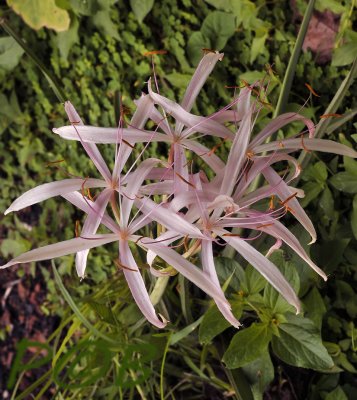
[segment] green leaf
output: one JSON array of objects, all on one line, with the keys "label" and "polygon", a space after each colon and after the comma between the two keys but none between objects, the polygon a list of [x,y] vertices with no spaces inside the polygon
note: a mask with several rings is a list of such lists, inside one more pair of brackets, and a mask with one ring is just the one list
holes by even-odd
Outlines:
[{"label": "green leaf", "polygon": [[226,279],[230,279],[229,286],[234,289],[237,293],[240,290],[241,286],[245,281],[245,274],[244,270],[236,260],[225,257],[216,257],[215,260],[216,271],[220,281],[222,284],[228,280]]},{"label": "green leaf", "polygon": [[[300,285],[299,277],[298,273],[294,264],[284,259],[284,251],[278,250],[271,255],[270,260],[276,265],[293,288],[298,293]],[[268,283],[265,287],[264,294],[264,301],[267,306],[271,309],[273,313],[284,313],[288,311],[293,311],[293,307]]]},{"label": "green leaf", "polygon": [[1,253],[3,257],[8,258],[10,255],[14,257],[18,256],[18,255],[27,251],[31,248],[31,243],[28,241],[24,239],[20,238],[16,238],[16,240],[14,239],[6,239],[2,240],[0,247]]},{"label": "green leaf", "polygon": [[312,200],[316,199],[324,188],[324,184],[323,184],[316,182],[308,182],[302,186],[302,190],[303,189],[305,193],[305,197],[300,200],[300,204],[304,209]]},{"label": "green leaf", "polygon": [[344,6],[340,0],[317,0],[316,4],[316,8],[320,11],[330,10],[331,11],[336,14],[340,14],[345,12],[346,11],[346,7]]},{"label": "green leaf", "polygon": [[10,71],[16,67],[20,60],[24,52],[24,51],[12,37],[0,37],[0,67],[7,71]]},{"label": "green leaf", "polygon": [[110,0],[97,0],[100,8],[94,15],[92,19],[93,22],[98,29],[102,31],[107,35],[116,39],[119,40],[118,28],[116,24],[114,24],[111,18],[111,5],[116,1]]},{"label": "green leaf", "polygon": [[325,347],[323,346],[318,329],[312,321],[306,318],[290,315],[287,323],[282,323],[278,326],[279,332],[279,336],[274,336],[272,341],[273,351],[280,359],[288,364],[299,367],[308,368],[319,371],[327,371],[333,367],[333,362]]},{"label": "green leaf", "polygon": [[349,193],[353,193],[353,194],[357,193],[357,175],[352,174],[349,172],[340,172],[335,175],[330,179],[330,183],[337,189],[344,192]]},{"label": "green leaf", "polygon": [[351,225],[353,233],[357,241],[357,195],[355,195],[353,201],[353,210],[351,216]]},{"label": "green leaf", "polygon": [[146,16],[151,10],[154,4],[154,0],[130,0],[130,5],[133,12],[140,24],[142,22]]},{"label": "green leaf", "polygon": [[234,336],[228,348],[223,357],[223,360],[228,368],[239,368],[257,359],[267,348],[272,336],[271,330],[267,324],[258,323],[254,323],[248,328],[243,329]]},{"label": "green leaf", "polygon": [[235,19],[233,15],[220,11],[214,11],[207,16],[202,24],[201,31],[204,37],[209,38],[211,44],[211,48],[215,50],[220,50],[224,48],[229,38],[232,37],[235,32]]},{"label": "green leaf", "polygon": [[256,59],[263,51],[265,47],[265,43],[267,38],[268,38],[268,33],[265,34],[261,36],[256,36],[253,40],[251,45],[250,62],[251,63],[253,63]]},{"label": "green leaf", "polygon": [[70,29],[68,31],[64,32],[59,32],[57,35],[56,39],[58,48],[60,52],[61,57],[66,60],[67,60],[68,54],[71,48],[74,44],[78,42],[79,39],[78,34],[79,23],[77,18],[73,17],[71,23]]},{"label": "green leaf", "polygon": [[197,65],[199,61],[202,57],[202,49],[205,48],[210,48],[212,47],[210,39],[206,37],[200,32],[194,32],[190,37],[188,41],[187,48],[187,50],[188,56],[192,64],[193,65]]},{"label": "green leaf", "polygon": [[322,321],[323,317],[326,312],[325,304],[317,288],[314,286],[304,299],[303,302],[305,306],[305,316],[314,322],[316,326],[321,330]]},{"label": "green leaf", "polygon": [[345,44],[335,50],[333,54],[332,62],[332,66],[343,66],[351,64],[354,60],[356,56],[357,52],[357,42],[352,42]]},{"label": "green leaf", "polygon": [[250,265],[249,264],[245,271],[245,278],[246,276],[245,282],[242,282],[241,285],[242,290],[250,295],[255,294],[261,292],[267,283],[266,279],[254,268]]},{"label": "green leaf", "polygon": [[[223,316],[219,310],[216,305],[215,305],[208,309],[208,310],[205,314],[199,329],[199,340],[202,344],[206,344],[211,342],[214,337],[215,337],[231,326],[231,325]],[[238,319],[241,317],[243,309],[243,303],[240,301],[231,301],[232,309],[234,316]]]},{"label": "green leaf", "polygon": [[225,11],[231,11],[231,0],[205,0],[206,2],[217,9]]},{"label": "green leaf", "polygon": [[58,7],[56,4],[55,0],[7,0],[7,4],[18,14],[23,18],[24,22],[28,24],[32,28],[37,30],[43,27],[51,28],[58,32],[68,30],[70,23],[70,18],[67,11]]},{"label": "green leaf", "polygon": [[255,400],[262,400],[264,391],[274,378],[274,367],[271,360],[270,355],[268,351],[264,351],[259,358],[246,365],[242,367],[243,372],[248,379],[251,386],[251,388]]},{"label": "green leaf", "polygon": [[90,16],[94,15],[97,10],[98,12],[98,5],[96,0],[70,0],[73,12],[78,15]]},{"label": "green leaf", "polygon": [[325,400],[348,400],[348,398],[345,393],[342,389],[341,386],[337,386],[336,388],[325,397]]}]

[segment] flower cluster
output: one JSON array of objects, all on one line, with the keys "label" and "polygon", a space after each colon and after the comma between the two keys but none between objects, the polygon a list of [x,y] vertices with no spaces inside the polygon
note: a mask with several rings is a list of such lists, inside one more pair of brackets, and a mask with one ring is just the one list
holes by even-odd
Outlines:
[{"label": "flower cluster", "polygon": [[[222,59],[223,55],[217,52],[205,54],[194,73],[180,104],[162,96],[156,84],[153,91],[151,79],[148,83],[148,93],[137,100],[135,112],[128,124],[122,112],[118,128],[105,128],[85,125],[70,102],[65,102],[65,110],[71,124],[52,130],[64,139],[80,141],[102,178],[71,178],[44,184],[30,190],[14,201],[5,213],[17,211],[49,198],[60,195],[84,212],[86,216],[81,232],[76,238],[29,251],[15,258],[0,268],[6,268],[16,264],[51,259],[76,252],[76,269],[79,277],[84,278],[89,250],[95,247],[119,241],[119,252],[117,264],[121,267],[135,301],[146,318],[154,325],[163,328],[167,321],[158,317],[152,304],[130,246],[139,246],[147,252],[147,259],[152,275],[159,276],[166,273],[155,268],[153,262],[158,256],[213,298],[225,318],[237,328],[240,324],[233,314],[218,280],[213,253],[213,244],[230,245],[266,278],[269,283],[299,312],[300,304],[296,294],[279,270],[268,258],[270,253],[285,243],[326,280],[326,275],[308,256],[298,240],[280,221],[287,212],[291,213],[311,235],[312,243],[317,239],[314,227],[297,200],[303,191],[290,186],[291,179],[300,173],[301,168],[291,153],[298,150],[330,152],[357,158],[355,151],[341,144],[314,138],[315,127],[312,121],[297,113],[286,113],[269,122],[261,132],[253,134],[254,123],[262,107],[265,87],[262,83],[246,84],[228,106],[211,115],[205,117],[194,115],[191,110],[202,87],[218,61]],[[267,256],[262,255],[248,240],[236,234],[234,228],[258,231],[272,236],[276,241]],[[294,121],[302,121],[306,126],[307,138],[301,133],[283,140],[267,142],[279,129]],[[211,149],[202,143],[208,135],[230,143],[230,151],[225,161],[217,155],[218,144]],[[163,142],[169,150],[166,160],[146,158],[147,148],[152,142]],[[115,158],[112,170],[108,167],[96,144],[112,144],[115,148]],[[293,174],[282,176],[273,169],[273,164],[286,161],[293,169]],[[207,169],[195,172],[192,164],[195,157],[201,158]],[[271,200],[266,212],[256,205],[263,199]],[[194,254],[200,254],[200,266],[194,265],[189,259]],[[264,185],[256,189],[253,184],[260,175],[264,177]],[[150,237],[141,235],[144,227],[149,227]],[[111,233],[97,233],[100,225]],[[89,191],[96,187],[96,194],[93,198]],[[134,150],[137,143],[141,143],[140,151]],[[134,159],[129,167],[128,159]]]}]

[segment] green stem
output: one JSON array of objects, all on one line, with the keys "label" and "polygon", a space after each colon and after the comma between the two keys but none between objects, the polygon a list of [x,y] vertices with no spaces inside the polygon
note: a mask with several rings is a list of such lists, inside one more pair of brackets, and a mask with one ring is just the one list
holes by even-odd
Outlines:
[{"label": "green stem", "polygon": [[32,50],[22,39],[16,31],[14,31],[5,18],[0,18],[0,24],[5,31],[23,48],[25,52],[39,68],[46,78],[59,101],[63,104],[67,99],[67,98],[60,84],[53,74],[50,72],[44,64],[37,56]]},{"label": "green stem", "polygon": [[290,58],[283,82],[278,101],[276,108],[272,117],[275,118],[282,113],[283,113],[286,107],[291,89],[298,61],[306,34],[309,23],[311,18],[316,0],[310,0],[304,15],[303,19],[298,35],[292,54]]}]

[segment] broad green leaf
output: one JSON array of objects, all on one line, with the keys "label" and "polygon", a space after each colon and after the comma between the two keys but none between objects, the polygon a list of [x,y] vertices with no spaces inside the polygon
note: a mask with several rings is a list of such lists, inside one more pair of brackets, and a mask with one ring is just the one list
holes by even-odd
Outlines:
[{"label": "broad green leaf", "polygon": [[304,299],[303,302],[305,306],[305,316],[314,322],[317,328],[321,329],[322,320],[325,313],[326,313],[326,309],[325,304],[317,288],[314,286]]},{"label": "broad green leaf", "polygon": [[[271,255],[270,260],[276,265],[293,288],[298,293],[300,285],[299,276],[295,265],[289,261],[285,261],[284,256],[284,251],[278,250]],[[265,287],[264,294],[264,301],[267,306],[271,309],[273,313],[284,313],[288,311],[293,311],[293,307],[268,283]]]},{"label": "broad green leaf", "polygon": [[345,44],[335,50],[333,54],[332,62],[332,66],[336,67],[339,66],[343,66],[351,64],[354,60],[356,56],[357,52],[357,42],[352,42]]},{"label": "broad green leaf", "polygon": [[186,88],[191,79],[191,75],[187,74],[177,73],[179,72],[173,72],[173,73],[166,75],[165,74],[165,79],[167,79],[170,83],[172,85],[177,88],[182,89]]},{"label": "broad green leaf", "polygon": [[357,195],[355,195],[353,201],[353,208],[351,216],[351,225],[353,233],[357,241]]},{"label": "broad green leaf", "polygon": [[300,200],[300,204],[304,209],[312,200],[316,199],[324,188],[324,184],[322,184],[318,182],[310,182],[312,181],[305,183],[302,187],[305,193],[305,197]]},{"label": "broad green leaf", "polygon": [[0,67],[7,71],[10,71],[16,67],[20,60],[24,52],[24,51],[12,37],[0,37]]},{"label": "broad green leaf", "polygon": [[133,12],[140,24],[142,22],[146,16],[151,10],[154,4],[154,0],[130,0],[130,5]]},{"label": "broad green leaf", "polygon": [[322,193],[322,194],[319,200],[318,207],[323,211],[324,215],[324,217],[328,217],[328,219],[332,219],[333,218],[334,210],[334,200],[330,189],[326,186]]},{"label": "broad green leaf", "polygon": [[349,157],[344,156],[343,158],[344,160],[344,167],[346,171],[347,172],[355,176],[357,176],[357,161]]},{"label": "broad green leaf", "polygon": [[254,323],[248,328],[244,328],[236,334],[231,341],[231,342],[223,357],[223,360],[227,366],[227,368],[239,368],[257,359],[267,348],[272,336],[271,330],[267,324]]},{"label": "broad green leaf", "polygon": [[59,32],[57,35],[56,39],[58,48],[59,48],[60,54],[63,59],[67,60],[68,54],[71,48],[74,44],[78,42],[79,38],[78,35],[78,31],[79,23],[77,18],[73,16],[71,23],[70,29],[68,31],[64,32]]},{"label": "broad green leaf", "polygon": [[[247,294],[252,295],[261,292],[267,284],[267,282],[265,278],[254,268],[250,265],[249,264],[245,271],[246,281],[241,283],[242,289],[243,291],[249,293]],[[245,283],[244,285],[242,284]]]},{"label": "broad green leaf", "polygon": [[229,286],[237,292],[241,289],[242,283],[244,286],[245,278],[245,274],[244,270],[236,260],[225,257],[216,257],[215,260],[216,271],[220,281],[222,284],[228,280],[226,279],[230,279]]},{"label": "broad green leaf", "polygon": [[236,18],[236,25],[238,26],[242,23],[245,29],[251,28],[252,22],[255,18],[257,13],[257,8],[253,1],[247,0],[230,0],[231,7],[232,11]]},{"label": "broad green leaf", "polygon": [[349,172],[341,172],[331,177],[330,182],[335,188],[341,191],[348,193],[353,193],[353,194],[357,193],[357,175],[352,174]]},{"label": "broad green leaf", "polygon": [[268,33],[265,34],[261,36],[257,36],[253,39],[251,47],[250,59],[250,63],[253,63],[256,59],[263,51],[265,46],[265,42],[268,37]]},{"label": "broad green leaf", "polygon": [[193,32],[188,41],[187,48],[187,50],[188,56],[192,64],[193,65],[197,65],[199,61],[202,57],[202,49],[205,48],[210,48],[212,47],[210,39],[202,34],[201,32]]},{"label": "broad green leaf", "polygon": [[58,7],[56,4],[55,0],[7,0],[7,4],[18,14],[22,17],[25,22],[32,28],[37,30],[43,27],[51,28],[58,32],[68,30],[70,23],[70,18],[67,11]]},{"label": "broad green leaf", "polygon": [[[199,329],[199,341],[203,344],[209,343],[215,337],[231,326],[231,325],[223,316],[219,310],[216,305],[215,305],[208,309],[208,310],[205,314]],[[232,310],[235,317],[238,319],[241,317],[243,309],[243,302],[236,300],[238,301],[231,301]]]},{"label": "broad green leaf", "polygon": [[14,257],[18,256],[18,255],[27,251],[31,248],[31,243],[28,241],[20,237],[13,239],[8,238],[3,240],[2,241],[0,247],[1,253],[3,257],[8,258],[10,255]]},{"label": "broad green leaf", "polygon": [[246,365],[242,367],[243,372],[249,381],[253,394],[255,400],[262,400],[264,391],[274,378],[274,367],[271,360],[270,355],[268,351],[264,351],[259,358]]},{"label": "broad green leaf", "polygon": [[70,0],[73,12],[78,15],[90,16],[94,15],[97,10],[98,12],[98,5],[96,0]]},{"label": "broad green leaf", "polygon": [[118,40],[119,40],[118,27],[113,22],[111,18],[111,7],[115,0],[97,0],[99,6],[99,10],[94,15],[92,19],[93,22],[99,30],[103,31],[105,34]]},{"label": "broad green leaf", "polygon": [[213,50],[222,50],[225,46],[227,42],[233,35],[235,31],[235,20],[233,15],[231,14],[219,11],[214,11],[207,16],[203,22],[201,29],[202,34],[210,40],[211,44]]},{"label": "broad green leaf", "polygon": [[217,9],[225,11],[231,11],[231,0],[205,0],[206,2]]},{"label": "broad green leaf", "polygon": [[320,11],[324,11],[329,10],[336,14],[340,14],[345,12],[346,11],[346,7],[344,6],[340,0],[317,0],[316,3],[316,8]]},{"label": "broad green leaf", "polygon": [[342,389],[341,386],[337,386],[336,388],[325,397],[325,400],[348,400],[348,398],[345,393]]},{"label": "broad green leaf", "polygon": [[323,266],[324,272],[328,274],[334,272],[338,267],[342,261],[345,250],[349,243],[351,239],[349,238],[347,239],[334,239],[336,240],[322,242],[321,244],[315,244],[312,249],[312,253],[316,259],[319,265]]},{"label": "broad green leaf", "polygon": [[288,364],[299,367],[308,368],[319,371],[328,371],[334,366],[333,362],[325,347],[323,346],[318,329],[312,321],[306,318],[290,315],[287,323],[281,323],[278,327],[280,336],[274,336],[272,341],[273,351],[280,359]]}]

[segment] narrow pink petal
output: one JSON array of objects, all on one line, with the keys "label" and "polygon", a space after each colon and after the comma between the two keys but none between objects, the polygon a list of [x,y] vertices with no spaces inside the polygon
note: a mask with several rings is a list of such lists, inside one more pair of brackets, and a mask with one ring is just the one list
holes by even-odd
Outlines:
[{"label": "narrow pink petal", "polygon": [[130,290],[136,303],[143,314],[147,319],[150,322],[155,326],[159,328],[164,328],[166,325],[166,323],[161,321],[157,316],[154,308],[152,304],[143,280],[142,276],[134,259],[131,252],[128,244],[126,241],[120,240],[119,243],[119,256],[122,264],[126,267],[131,269],[123,268],[123,272],[127,281]]},{"label": "narrow pink petal", "polygon": [[[293,289],[276,266],[253,247],[244,240],[237,237],[224,236],[224,234],[217,232],[222,238],[240,254],[255,268],[264,276],[267,280],[288,302],[296,308],[297,313],[299,313],[301,309],[299,300]],[[224,233],[229,235],[228,230]]]},{"label": "narrow pink petal", "polygon": [[301,169],[299,164],[297,160],[289,155],[284,153],[274,153],[267,157],[252,158],[253,163],[249,170],[244,173],[244,178],[239,180],[238,184],[233,197],[236,201],[241,198],[244,194],[249,186],[264,169],[269,166],[277,162],[286,161],[292,163],[295,169],[292,179],[299,175]]},{"label": "narrow pink petal", "polygon": [[279,116],[266,125],[262,131],[253,139],[251,143],[251,147],[255,147],[261,144],[269,137],[283,127],[292,122],[302,120],[308,128],[310,137],[314,136],[315,127],[313,122],[309,119],[297,113],[291,112],[290,113],[286,113]]},{"label": "narrow pink petal", "polygon": [[174,174],[173,178],[174,189],[174,193],[178,193],[181,191],[186,191],[189,189],[188,184],[184,181],[189,181],[188,171],[187,160],[183,147],[178,143],[173,143],[174,149]]},{"label": "narrow pink petal", "polygon": [[238,176],[243,164],[247,157],[246,153],[248,148],[252,127],[252,112],[248,111],[243,118],[242,122],[234,139],[228,158],[225,169],[224,177],[221,186],[220,193],[230,196],[232,193],[237,180]]},{"label": "narrow pink petal", "polygon": [[[223,59],[224,54],[216,52],[214,53],[208,53],[204,55],[196,69],[187,88],[183,99],[181,105],[183,109],[189,112],[191,110],[194,103],[199,93],[215,66],[217,62]],[[179,134],[181,133],[183,127],[183,123],[178,123],[175,128],[175,132]]]},{"label": "narrow pink petal", "polygon": [[16,264],[47,260],[71,254],[80,251],[104,245],[118,240],[118,234],[103,234],[101,235],[93,235],[87,238],[80,237],[42,247],[24,253],[8,262],[8,263],[0,267],[0,269],[4,269]]},{"label": "narrow pink petal", "polygon": [[281,141],[276,141],[269,143],[256,146],[251,149],[256,154],[268,151],[277,150],[283,151],[290,150],[294,151],[300,149],[306,150],[326,152],[350,157],[357,158],[357,152],[351,148],[342,144],[329,140],[310,138],[296,138],[292,139],[285,139]]},{"label": "narrow pink petal", "polygon": [[[81,237],[86,237],[92,235],[96,233],[101,222],[110,198],[113,192],[113,189],[106,189],[101,192],[93,204],[83,225],[81,233]],[[79,277],[83,278],[84,277],[89,249],[78,252],[77,251],[75,264],[77,273]]]},{"label": "narrow pink petal", "polygon": [[[170,231],[166,231],[155,239],[153,242],[163,245],[168,246],[174,242],[182,237],[183,236],[176,233],[177,232]],[[154,251],[149,249],[147,252],[147,262],[151,267],[153,263],[153,262],[157,255]]]},{"label": "narrow pink petal", "polygon": [[311,260],[301,245],[299,241],[281,222],[271,219],[270,223],[268,223],[265,227],[260,224],[253,229],[261,230],[274,237],[283,241],[293,250],[313,269],[326,281],[327,277],[325,273]]},{"label": "narrow pink petal", "polygon": [[[78,192],[70,192],[72,193],[63,194],[62,197],[84,212],[88,214],[92,212],[92,210],[94,203],[90,199],[84,198],[82,194]],[[114,233],[119,233],[120,229],[114,220],[106,214],[103,214],[101,223]]]},{"label": "narrow pink petal", "polygon": [[[81,141],[83,147],[104,179],[108,182],[112,181],[111,180],[111,174],[106,163],[103,158],[97,147],[94,143],[86,143]],[[70,122],[74,125],[84,125],[82,120],[72,104],[68,100],[65,104],[65,110]],[[80,136],[78,140],[81,140]]]},{"label": "narrow pink petal", "polygon": [[147,239],[143,239],[140,243],[146,248],[151,250],[165,261],[172,266],[180,273],[210,296],[217,302],[219,302],[222,306],[225,305],[229,307],[229,304],[222,293],[206,274],[200,269],[173,250],[165,246],[158,244],[154,244]]},{"label": "narrow pink petal", "polygon": [[225,165],[224,162],[206,147],[200,143],[196,141],[189,139],[185,139],[180,142],[185,146],[185,147],[192,151],[205,161],[206,164],[216,173],[224,169]]},{"label": "narrow pink petal", "polygon": [[[84,142],[95,143],[100,143],[104,144],[108,143],[112,143],[116,144],[118,140],[118,128],[112,128],[89,126],[77,126],[76,129],[71,125],[52,129],[54,130],[52,131],[65,139],[79,141],[78,132]],[[170,138],[166,134],[156,133],[153,136],[153,132],[147,130],[132,128],[126,128],[122,129],[122,138],[132,144],[144,142],[169,142]]]},{"label": "narrow pink petal", "polygon": [[189,129],[181,133],[181,137],[187,137],[193,133],[198,132],[219,137],[227,138],[232,138],[233,136],[232,132],[227,128],[221,124],[211,119],[206,118],[197,116],[190,113],[185,110],[179,105],[173,101],[166,98],[152,91],[150,79],[148,83],[148,88],[149,94],[152,98],[155,103],[159,105],[170,115],[171,115],[178,121],[189,128]]},{"label": "narrow pink petal", "polygon": [[193,238],[202,238],[203,236],[199,229],[187,221],[182,217],[171,210],[163,207],[163,205],[159,205],[154,202],[146,197],[145,198],[136,200],[141,212],[146,216],[158,222],[167,228],[171,230],[184,235],[188,235]]},{"label": "narrow pink petal", "polygon": [[[271,186],[275,187],[275,194],[279,197],[281,201],[284,201],[291,196],[291,189],[286,183],[271,167],[268,167],[262,171],[265,178]],[[287,205],[292,211],[291,211],[293,215],[302,225],[309,233],[312,239],[310,245],[316,241],[316,232],[314,227],[311,221],[303,209],[300,205],[297,199],[295,197],[290,199]]]},{"label": "narrow pink petal", "polygon": [[72,192],[87,188],[91,188],[106,187],[107,185],[105,181],[98,179],[83,179],[76,178],[72,179],[68,179],[47,183],[36,187],[26,192],[14,201],[9,208],[5,211],[5,215],[13,211],[18,211],[24,208],[56,196],[61,195]]},{"label": "narrow pink petal", "polygon": [[145,160],[144,160],[132,174],[128,183],[126,189],[123,189],[124,194],[121,207],[122,218],[122,222],[123,226],[127,226],[131,210],[134,203],[144,180],[145,180],[150,173],[152,168],[154,168],[161,161],[158,159],[150,158]]}]

